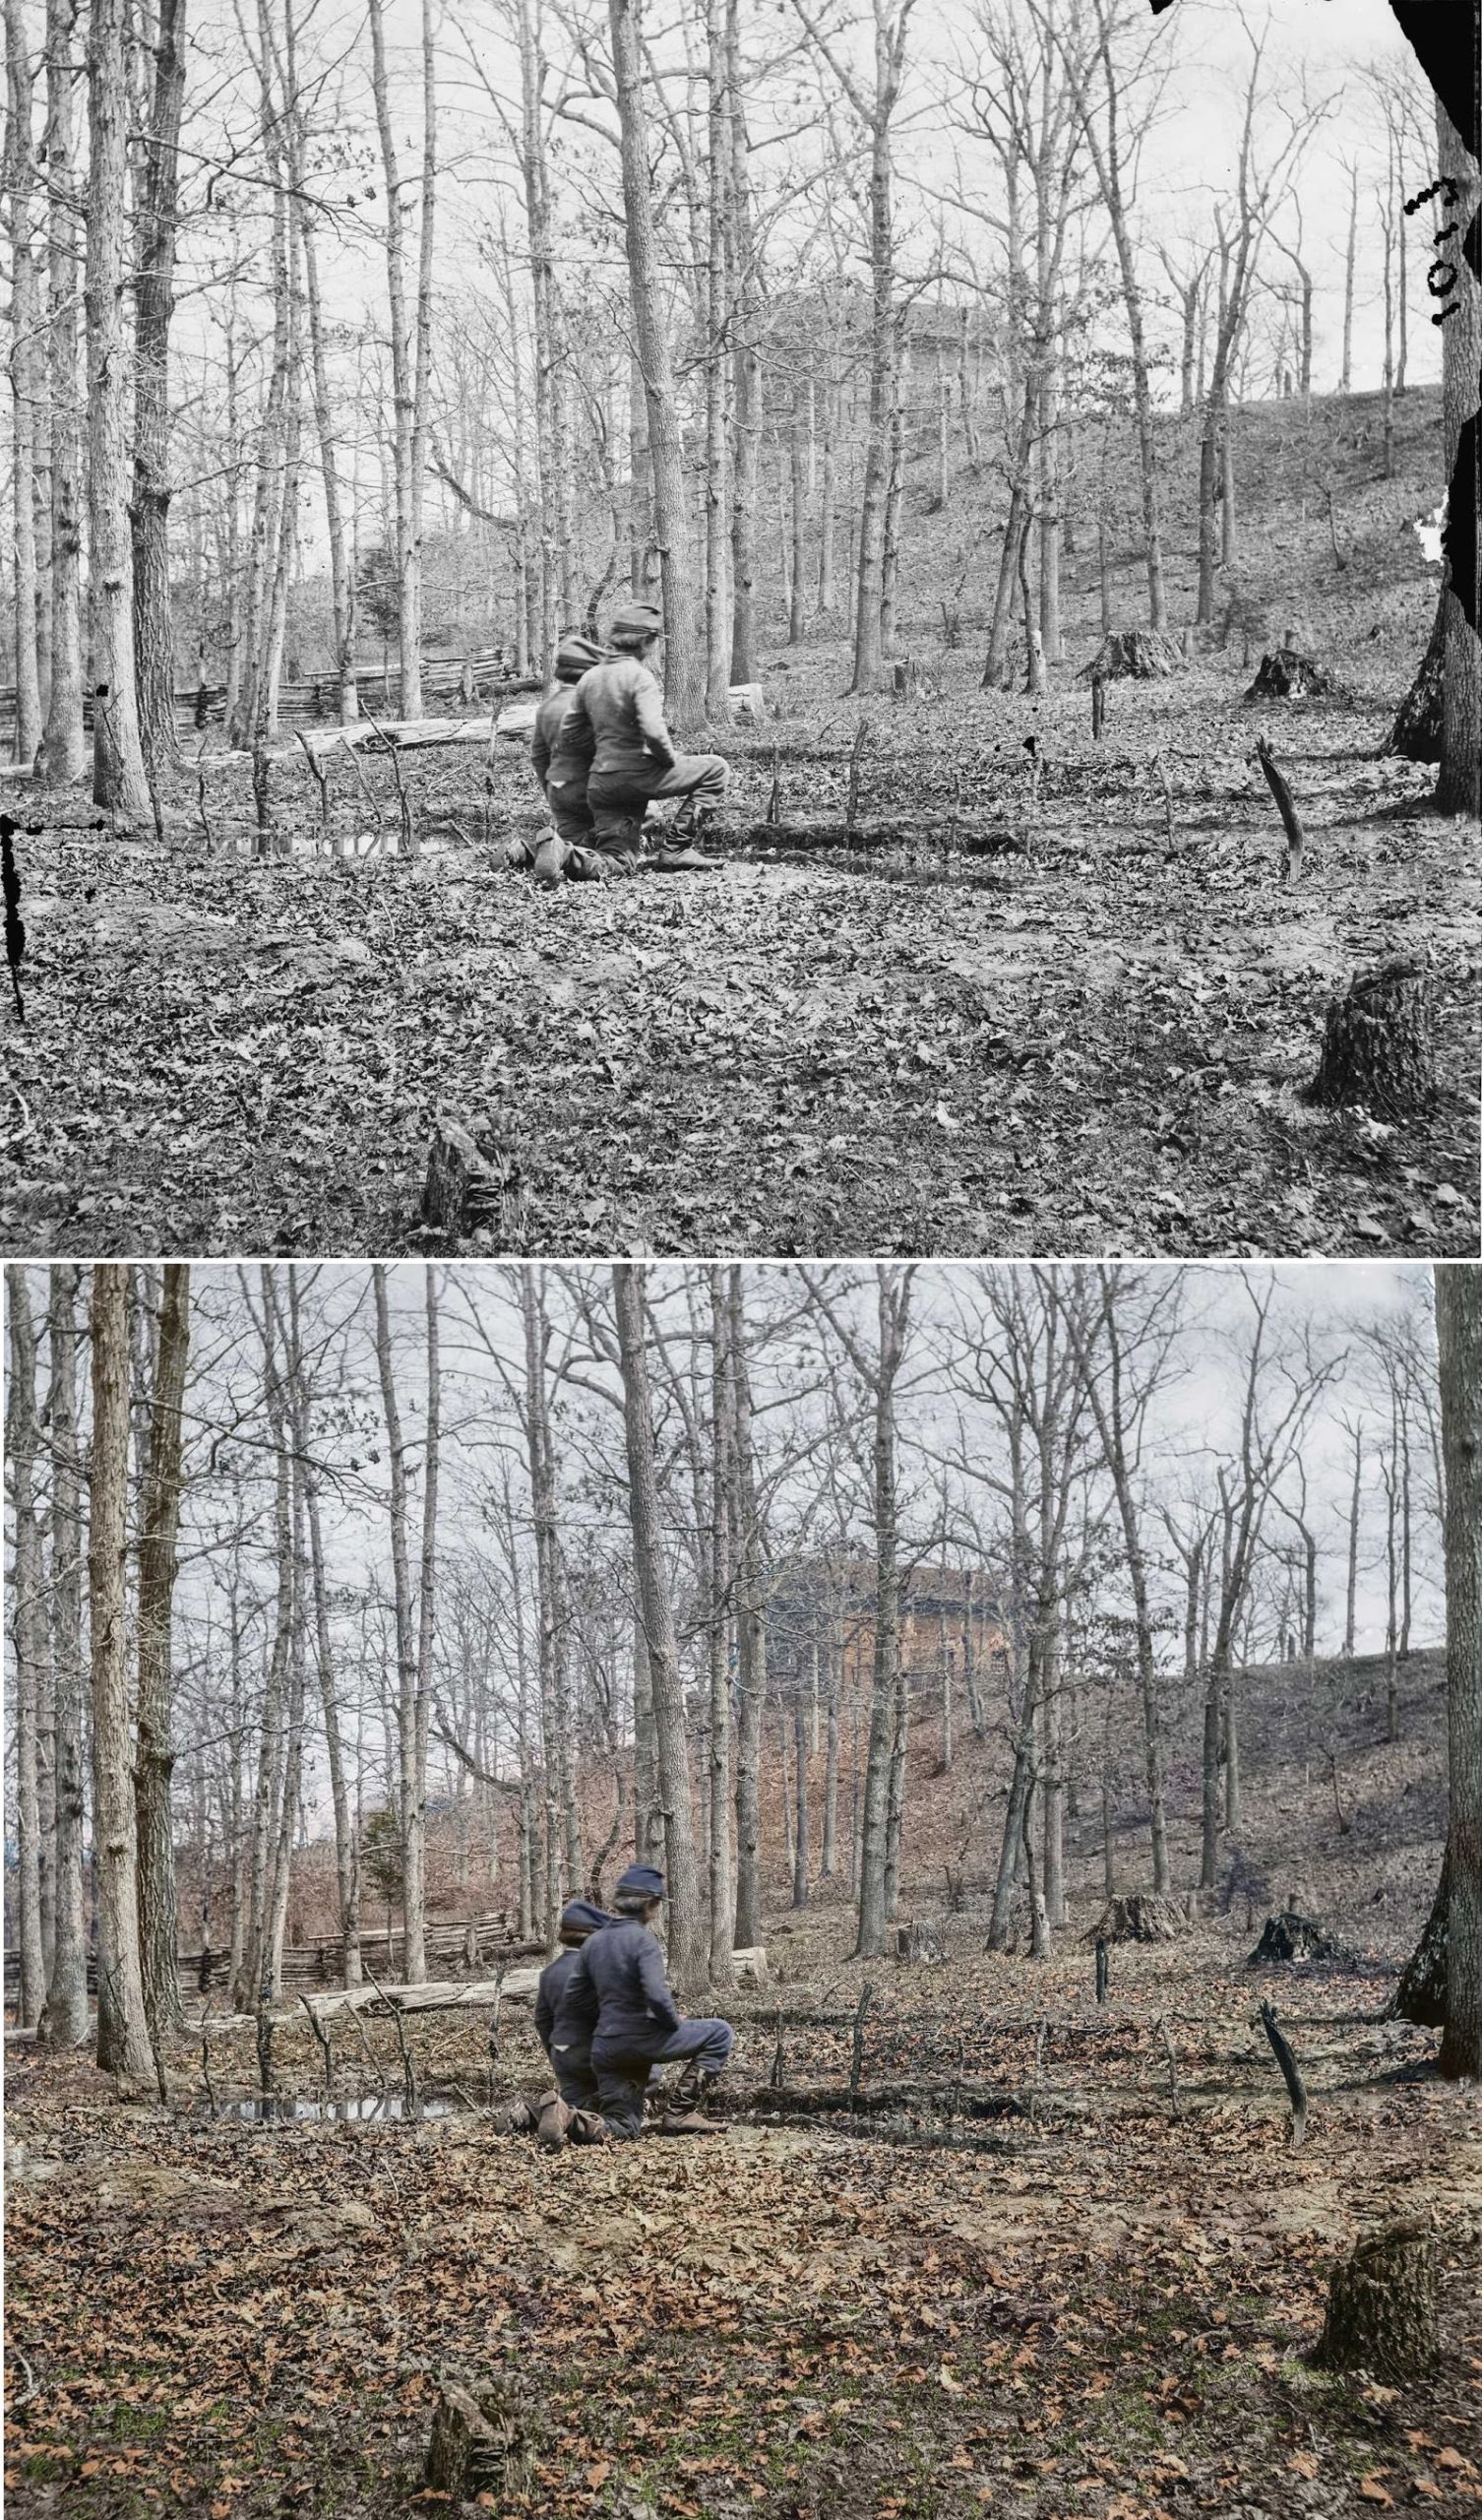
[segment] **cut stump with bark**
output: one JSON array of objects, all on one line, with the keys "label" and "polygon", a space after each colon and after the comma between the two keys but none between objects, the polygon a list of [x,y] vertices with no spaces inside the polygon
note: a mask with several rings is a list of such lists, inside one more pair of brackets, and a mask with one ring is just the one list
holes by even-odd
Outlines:
[{"label": "cut stump with bark", "polygon": [[1417,1946],[1403,1969],[1389,2010],[1392,2016],[1426,2027],[1444,2028],[1447,2020],[1450,1856],[1447,1851],[1434,1903]]},{"label": "cut stump with bark", "polygon": [[1168,634],[1140,627],[1108,633],[1090,663],[1081,671],[1094,681],[1121,678],[1152,679],[1169,676],[1181,668],[1186,659],[1181,643]]},{"label": "cut stump with bark", "polygon": [[1438,764],[1441,759],[1445,638],[1444,605],[1439,605],[1429,644],[1414,679],[1397,712],[1384,751],[1416,761]]},{"label": "cut stump with bark", "polygon": [[1400,2223],[1364,2237],[1332,2271],[1324,2329],[1311,2360],[1321,2367],[1337,2370],[1361,2369],[1398,2379],[1425,2375],[1440,2360],[1437,2324],[1437,2274],[1433,2232],[1421,2223]]},{"label": "cut stump with bark", "polygon": [[506,1204],[513,1186],[512,1167],[485,1153],[474,1133],[461,1122],[446,1115],[438,1119],[430,1149],[421,1204],[424,1224],[456,1240],[480,1229],[500,1230],[504,1225]]},{"label": "cut stump with bark", "polygon": [[903,1961],[933,1965],[945,1962],[946,1953],[940,1928],[935,1922],[923,1919],[896,1925],[896,1957]]},{"label": "cut stump with bark", "polygon": [[494,2509],[528,2492],[533,2477],[534,2443],[530,2419],[521,2391],[512,2379],[496,2378],[475,2393],[455,2384],[444,2385],[435,2410],[426,2463],[427,2485],[459,2505],[488,2494]]},{"label": "cut stump with bark", "polygon": [[1345,997],[1328,1001],[1321,1060],[1307,1099],[1324,1107],[1358,1106],[1384,1119],[1400,1119],[1430,1107],[1436,1097],[1433,990],[1428,973],[1417,964],[1399,961],[1368,974],[1355,974]]},{"label": "cut stump with bark", "polygon": [[1326,669],[1294,648],[1283,647],[1263,656],[1255,678],[1245,694],[1246,700],[1320,697],[1343,698],[1347,696],[1343,685]]},{"label": "cut stump with bark", "polygon": [[1287,1964],[1310,1960],[1351,1963],[1354,1956],[1347,1948],[1323,1932],[1319,1925],[1290,1908],[1266,1920],[1259,1944],[1248,1956],[1248,1967]]},{"label": "cut stump with bark", "polygon": [[1181,1904],[1164,1894],[1134,1894],[1112,1899],[1085,1939],[1110,1944],[1130,1941],[1146,1942],[1172,1940],[1188,1930],[1189,1920]]}]

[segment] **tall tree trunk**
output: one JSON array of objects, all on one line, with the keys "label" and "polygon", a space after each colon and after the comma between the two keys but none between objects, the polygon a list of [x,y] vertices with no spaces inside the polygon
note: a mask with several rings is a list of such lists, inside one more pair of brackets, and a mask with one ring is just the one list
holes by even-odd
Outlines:
[{"label": "tall tree trunk", "polygon": [[[667,1568],[663,1560],[656,1467],[643,1318],[642,1272],[631,1264],[617,1263],[612,1272],[622,1370],[627,1458],[636,1577],[648,1652],[658,1768],[665,1822],[669,1966],[676,1989],[687,1993],[704,1984],[707,1973],[707,1939],[699,1893],[683,1696]],[[612,0],[615,18],[626,0]]]},{"label": "tall tree trunk", "polygon": [[1363,1448],[1362,1427],[1353,1427],[1350,1432],[1353,1449],[1353,1468],[1349,1502],[1343,1650],[1345,1657],[1351,1658],[1355,1652]]},{"label": "tall tree trunk", "polygon": [[839,1706],[841,1654],[834,1637],[831,1635],[828,1646],[828,1690],[826,1720],[826,1762],[823,1830],[820,1863],[820,1876],[831,1880],[835,1872],[839,1745]]},{"label": "tall tree trunk", "polygon": [[6,0],[7,114],[3,173],[12,273],[11,326],[8,358],[12,403],[13,567],[15,650],[16,760],[29,773],[35,760],[42,733],[42,708],[37,646],[37,570],[35,517],[37,418],[40,410],[38,338],[39,288],[32,243],[32,83],[27,27],[21,0]]},{"label": "tall tree trunk", "polygon": [[895,399],[896,329],[895,295],[892,119],[898,96],[903,64],[907,12],[902,6],[892,19],[891,0],[875,0],[875,88],[872,101],[858,96],[855,105],[868,129],[870,141],[870,247],[872,289],[868,416],[864,479],[860,510],[853,690],[866,693],[880,686],[884,661],[882,626],[885,568],[885,522],[890,467],[890,438]]},{"label": "tall tree trunk", "polygon": [[13,1653],[17,1793],[19,2025],[33,2029],[40,2016],[46,1992],[45,1960],[41,1936],[40,1841],[37,1743],[45,1659],[45,1621],[41,1536],[35,1501],[35,1476],[38,1442],[36,1408],[36,1346],[28,1282],[24,1271],[13,1266],[6,1273],[10,1367],[7,1392],[6,1440],[14,1530],[11,1634]]},{"label": "tall tree trunk", "polygon": [[387,1432],[390,1473],[390,1525],[398,1677],[397,1711],[405,1972],[408,1983],[423,1984],[426,1974],[423,1869],[425,1837],[425,1762],[418,1771],[419,1715],[419,1669],[412,1620],[404,1446],[396,1385],[385,1267],[378,1264],[373,1271],[377,1359]]},{"label": "tall tree trunk", "polygon": [[1482,2076],[1482,1273],[1473,1265],[1442,1262],[1435,1270],[1446,1487],[1445,1526],[1450,1812],[1448,1833],[1449,1908],[1446,1933],[1447,1997],[1440,2069],[1451,2077]]},{"label": "tall tree trunk", "polygon": [[420,660],[421,615],[420,484],[415,475],[417,371],[420,343],[420,304],[415,343],[408,318],[406,215],[393,125],[385,40],[385,0],[369,0],[373,90],[386,198],[386,251],[393,390],[393,472],[396,526],[396,572],[401,715],[410,719],[422,715]]},{"label": "tall tree trunk", "polygon": [[1032,378],[1024,386],[1012,472],[1010,506],[1004,533],[988,645],[981,683],[983,689],[997,688],[1004,674],[1015,577],[1023,536],[1027,478],[1034,425],[1035,394]]},{"label": "tall tree trunk", "polygon": [[177,1959],[179,1937],[173,1839],[171,1782],[173,1773],[171,1621],[183,1474],[183,1406],[189,1343],[190,1274],[188,1263],[168,1263],[164,1268],[155,1375],[142,1492],[138,1584],[138,1679],[136,1790],[141,1960],[146,2010],[156,2052],[165,2034],[183,2025]]},{"label": "tall tree trunk", "polygon": [[520,1279],[525,1376],[525,1426],[535,1546],[537,1616],[537,1676],[546,1749],[546,1791],[551,1832],[560,1831],[562,1871],[569,1895],[576,1895],[584,1877],[571,1762],[556,1504],[556,1487],[545,1380],[545,1357],[549,1335],[541,1283],[531,1270],[524,1270]]},{"label": "tall tree trunk", "polygon": [[903,1351],[909,1304],[909,1279],[895,1288],[883,1268],[877,1274],[878,1353],[872,1370],[874,1409],[872,1489],[875,1536],[876,1577],[870,1727],[863,1802],[856,1958],[875,1958],[884,1953],[888,1906],[887,1870],[891,1773],[899,1726],[899,1583],[897,1540],[895,1385]]},{"label": "tall tree trunk", "polygon": [[793,1737],[796,1797],[793,1854],[792,1906],[795,1911],[808,1905],[810,1857],[809,1844],[809,1757],[805,1709],[800,1692],[794,1699],[793,1718]]},{"label": "tall tree trunk", "polygon": [[788,633],[789,645],[802,643],[806,625],[806,472],[801,411],[794,409],[790,437],[791,537],[791,577]]},{"label": "tall tree trunk", "polygon": [[[128,1272],[122,1265],[98,1263],[93,1266],[91,1313],[93,1415],[89,1522],[89,1590],[91,1625],[94,1875],[97,1913],[97,2061],[124,2092],[142,2095],[155,2083],[156,2070],[145,2009],[138,1930],[137,1860],[127,1680],[126,1564],[129,1429]],[[116,94],[111,111],[122,113],[123,98]]]},{"label": "tall tree trunk", "polygon": [[746,1357],[742,1277],[739,1267],[732,1267],[728,1290],[730,1354],[734,1401],[734,1555],[738,1577],[738,1691],[736,1740],[736,1865],[734,1941],[738,1948],[752,1947],[762,1940],[761,1904],[759,1788],[762,1725],[767,1689],[768,1667],[761,1540],[755,1483],[750,1376]]},{"label": "tall tree trunk", "polygon": [[312,1439],[311,1395],[301,1340],[297,1274],[288,1272],[290,1396],[296,1444],[302,1479],[314,1610],[315,1649],[335,1831],[337,1895],[342,1984],[350,1988],[363,1983],[359,1945],[359,1872],[357,1840],[351,1814],[336,1688],[329,1594],[320,1505],[319,1470]]},{"label": "tall tree trunk", "polygon": [[[1459,484],[1455,536],[1448,530],[1448,566],[1442,594],[1445,618],[1441,763],[1436,798],[1438,811],[1478,815],[1482,810],[1482,774],[1479,770],[1479,745],[1482,741],[1482,639],[1467,620],[1455,589],[1456,565],[1462,546],[1470,539],[1473,623],[1481,623],[1474,522],[1478,510],[1476,394],[1482,351],[1478,279],[1454,242],[1451,249],[1456,284],[1445,303],[1457,311],[1442,320],[1444,429],[1447,480],[1454,477],[1463,429],[1471,420],[1473,473]],[[1438,102],[1437,125],[1441,174],[1456,186],[1451,214],[1458,239],[1466,234],[1479,203],[1479,163]]]},{"label": "tall tree trunk", "polygon": [[47,0],[45,147],[49,193],[48,243],[48,365],[51,410],[50,484],[50,563],[51,671],[43,740],[36,775],[61,785],[82,780],[88,763],[84,723],[81,604],[83,384],[77,303],[78,241],[74,190],[76,184],[73,43],[76,16],[73,0]]},{"label": "tall tree trunk", "polygon": [[834,355],[831,352],[823,399],[824,410],[819,535],[818,611],[826,617],[832,613],[835,602],[835,557],[834,553],[837,467],[837,442],[840,420],[840,388]]},{"label": "tall tree trunk", "polygon": [[[722,726],[728,722],[732,628],[727,572],[727,333],[730,308],[727,281],[731,141],[730,55],[727,40],[725,0],[706,0],[709,176],[707,214],[706,328],[705,611],[707,714],[712,724]],[[712,1937],[716,1914],[712,1867],[711,1886]]]},{"label": "tall tree trunk", "polygon": [[1341,367],[1337,391],[1346,395],[1351,391],[1351,356],[1357,238],[1357,214],[1358,172],[1356,163],[1349,168],[1350,186],[1349,213],[1344,267]]},{"label": "tall tree trunk", "polygon": [[[305,206],[300,220],[311,385],[324,500],[339,717],[341,724],[355,723],[359,715],[354,654],[356,595],[342,503],[337,420],[329,374],[325,322],[314,216]],[[293,105],[287,120],[290,179],[301,196],[305,191],[306,129],[299,98],[292,8],[285,12],[284,32],[288,92]]]},{"label": "tall tree trunk", "polygon": [[[178,202],[178,150],[185,85],[186,0],[159,0],[153,102],[139,224],[135,346],[134,485],[132,528],[135,661],[143,749],[153,780],[179,760],[174,715],[175,667],[168,529],[170,503],[168,355]],[[150,1963],[146,1953],[146,1993],[151,1995]]]},{"label": "tall tree trunk", "polygon": [[615,89],[620,122],[623,193],[630,297],[637,348],[647,396],[655,533],[658,545],[665,634],[665,696],[671,725],[683,737],[705,721],[705,667],[691,564],[684,455],[670,344],[662,307],[655,216],[648,160],[648,126],[643,94],[639,0],[609,0]]},{"label": "tall tree trunk", "polygon": [[756,679],[756,572],[758,480],[763,420],[757,272],[749,162],[749,143],[742,89],[742,0],[725,0],[729,146],[727,207],[727,232],[731,282],[732,377],[731,551],[732,624],[730,673],[737,684]]},{"label": "tall tree trunk", "polygon": [[[134,658],[132,578],[128,513],[128,346],[124,317],[128,94],[125,74],[124,0],[93,0],[87,50],[90,135],[85,293],[88,359],[91,680],[93,694],[93,799],[127,827],[151,816],[152,802],[141,740]],[[132,1877],[132,1834],[129,1852],[113,1878]],[[130,2033],[126,2022],[120,2034],[126,2053]]]},{"label": "tall tree trunk", "polygon": [[50,1589],[56,1770],[55,1928],[51,1971],[40,2032],[45,2044],[64,2048],[86,2045],[90,2029],[83,1865],[86,1807],[82,1642],[82,1509],[76,1375],[78,1271],[62,1264],[51,1271],[48,1334],[50,1373],[47,1401],[52,1485]]},{"label": "tall tree trunk", "polygon": [[712,1984],[731,1984],[735,1914],[730,1843],[730,1673],[731,1599],[730,1501],[735,1450],[735,1384],[725,1274],[720,1266],[711,1264],[709,1284],[712,1357],[709,1638],[709,1850],[710,1968]]}]

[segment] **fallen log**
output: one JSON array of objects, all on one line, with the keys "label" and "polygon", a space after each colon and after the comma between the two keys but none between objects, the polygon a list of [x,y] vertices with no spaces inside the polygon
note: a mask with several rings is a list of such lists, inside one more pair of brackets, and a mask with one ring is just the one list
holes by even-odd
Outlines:
[{"label": "fallen log", "polygon": [[904,809],[898,815],[858,822],[813,818],[738,825],[707,842],[732,852],[756,850],[778,852],[835,850],[854,852],[912,845],[936,846],[946,852],[955,849],[969,856],[1023,852],[1023,843],[999,821],[943,815],[926,816]]},{"label": "fallen log", "polygon": [[[532,1966],[508,1972],[500,1979],[466,1982],[436,1982],[379,1988],[372,1984],[297,1998],[300,2006],[307,2005],[320,2022],[349,2013],[385,2018],[397,2014],[487,2008],[496,2002],[532,2003],[541,1972]],[[299,2021],[301,2012],[292,2006],[260,2015],[207,2015],[190,2020],[186,2026],[197,2036],[211,2038],[257,2028],[261,2019],[275,2028]]]},{"label": "fallen log", "polygon": [[727,2115],[777,2113],[790,2116],[883,2114],[960,2116],[981,2119],[1025,2114],[1019,2099],[981,2082],[949,2080],[938,2083],[881,2082],[852,2088],[847,2084],[813,2086],[760,2084],[726,2093],[723,2104]]}]

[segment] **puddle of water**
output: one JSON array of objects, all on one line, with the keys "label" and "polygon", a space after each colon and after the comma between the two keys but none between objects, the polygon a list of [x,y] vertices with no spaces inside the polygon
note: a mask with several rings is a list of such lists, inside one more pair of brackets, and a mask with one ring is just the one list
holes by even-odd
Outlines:
[{"label": "puddle of water", "polygon": [[351,2099],[317,2101],[275,2095],[261,2095],[221,2103],[201,2112],[214,2118],[263,2123],[323,2121],[387,2121],[408,2119],[417,2122],[445,2116],[454,2112],[455,2104],[447,2098],[428,2098],[411,2107],[401,2094],[383,2094]]}]

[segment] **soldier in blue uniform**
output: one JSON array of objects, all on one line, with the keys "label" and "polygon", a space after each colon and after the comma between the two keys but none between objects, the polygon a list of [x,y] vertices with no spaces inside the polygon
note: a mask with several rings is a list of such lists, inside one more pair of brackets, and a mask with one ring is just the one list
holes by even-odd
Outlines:
[{"label": "soldier in blue uniform", "polygon": [[558,2151],[569,2135],[584,2141],[603,2141],[606,2131],[598,2111],[598,2087],[590,2056],[590,2024],[571,2019],[561,2042],[554,2036],[559,2002],[588,1937],[614,1922],[606,1911],[593,1902],[580,1898],[568,1902],[561,1912],[558,1928],[559,1953],[540,1974],[534,2009],[534,2025],[552,2066],[557,2092],[541,2100],[535,2111],[535,2129],[544,2148]]},{"label": "soldier in blue uniform", "polygon": [[716,2019],[684,2020],[669,1988],[656,1940],[648,1928],[663,1896],[663,1876],[655,1867],[636,1863],[622,1874],[614,1894],[615,1920],[586,1942],[562,1987],[556,2013],[554,2042],[579,2039],[587,2023],[601,2112],[612,2137],[635,2140],[642,2134],[645,2094],[653,2065],[683,2059],[685,2068],[660,2124],[661,2131],[678,2134],[719,2131],[697,2106],[726,2066],[735,2041],[731,2025]]}]

